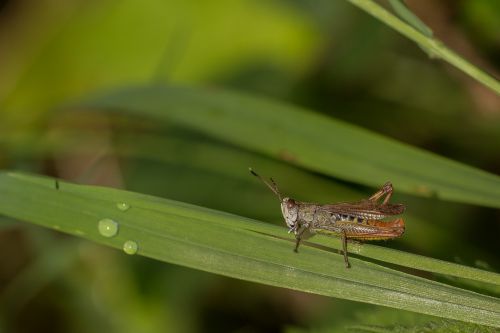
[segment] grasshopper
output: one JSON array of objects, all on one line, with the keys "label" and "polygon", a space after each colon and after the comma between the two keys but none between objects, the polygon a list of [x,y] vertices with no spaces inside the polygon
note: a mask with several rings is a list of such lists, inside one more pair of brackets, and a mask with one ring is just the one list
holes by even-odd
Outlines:
[{"label": "grasshopper", "polygon": [[342,243],[344,260],[346,268],[350,268],[347,252],[347,240],[385,240],[399,237],[405,232],[405,224],[402,218],[389,221],[382,221],[385,217],[402,214],[406,207],[401,204],[389,204],[393,191],[392,183],[386,182],[380,189],[367,199],[357,202],[345,202],[323,205],[298,201],[291,198],[282,196],[277,185],[271,177],[269,183],[250,168],[250,173],[260,179],[280,200],[282,214],[289,229],[289,233],[293,232],[296,239],[294,251],[297,252],[301,241],[318,233],[333,236],[340,236]]}]

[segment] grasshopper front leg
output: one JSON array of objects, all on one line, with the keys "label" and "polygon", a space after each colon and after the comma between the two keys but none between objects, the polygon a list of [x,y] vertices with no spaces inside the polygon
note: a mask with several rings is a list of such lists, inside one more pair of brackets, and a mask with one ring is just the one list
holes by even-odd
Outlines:
[{"label": "grasshopper front leg", "polygon": [[296,244],[294,250],[295,253],[298,253],[298,248],[300,244],[301,238],[297,236],[296,237]]},{"label": "grasshopper front leg", "polygon": [[350,268],[351,267],[348,259],[347,248],[347,236],[345,230],[343,230],[341,234],[341,238],[342,242],[344,259],[346,267],[346,268]]},{"label": "grasshopper front leg", "polygon": [[294,252],[298,253],[298,248],[302,239],[302,235],[307,231],[307,228],[302,228],[300,231],[295,234],[296,240],[296,244],[294,250]]}]

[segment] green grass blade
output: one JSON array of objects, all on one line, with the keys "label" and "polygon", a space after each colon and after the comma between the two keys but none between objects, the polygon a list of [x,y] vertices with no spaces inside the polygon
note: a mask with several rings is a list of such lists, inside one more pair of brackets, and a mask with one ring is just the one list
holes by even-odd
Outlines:
[{"label": "green grass blade", "polygon": [[440,58],[467,74],[493,91],[500,95],[500,82],[496,79],[482,70],[478,68],[445,46],[443,43],[436,39],[428,36],[418,30],[395,16],[383,8],[373,0],[348,0],[349,2],[363,10],[416,43],[427,51],[428,53]]},{"label": "green grass blade", "polygon": [[145,86],[120,90],[82,103],[88,107],[117,110],[155,119],[168,123],[172,122],[195,129],[237,145],[275,157],[324,174],[376,187],[388,180],[392,181],[397,191],[454,201],[500,208],[500,177],[477,169],[398,142],[361,128],[293,106],[269,100],[226,91],[164,86]]},{"label": "green grass blade", "polygon": [[[113,147],[109,152],[109,157],[118,155],[124,162],[123,175],[128,189],[135,191],[195,204],[265,221],[272,221],[279,225],[283,223],[281,213],[274,196],[269,190],[248,173],[250,165],[264,175],[273,176],[278,182],[283,192],[299,200],[323,203],[346,201],[357,201],[371,194],[369,190],[357,191],[346,185],[327,177],[314,174],[285,162],[274,159],[216,141],[183,135],[172,134],[176,129],[168,128],[168,135],[136,135],[115,133]],[[396,242],[403,242],[416,251],[435,251],[443,256],[442,248],[451,248],[460,241],[459,235],[436,223],[437,217],[429,217],[425,220],[414,215],[416,212],[408,211],[404,217],[410,231]],[[73,131],[52,137],[49,142],[42,137],[31,146],[32,150],[38,148],[40,154],[50,154],[54,156],[63,156],[74,153],[74,145],[79,146],[78,142],[92,142],[93,133],[84,133]],[[406,202],[397,192],[393,200],[397,202]],[[88,149],[88,154],[92,154],[95,149],[92,145]],[[237,197],[233,194],[236,187],[240,193]],[[216,195],[212,194],[215,186],[218,190]],[[478,253],[477,257],[481,258],[486,257]]]},{"label": "green grass blade", "polygon": [[416,16],[406,5],[403,0],[389,0],[390,4],[394,10],[399,16],[416,29],[428,37],[432,37],[433,33],[431,29]]},{"label": "green grass blade", "polygon": [[[78,185],[62,182],[56,191],[54,179],[12,173],[0,173],[0,214],[52,228],[116,248],[122,248],[127,239],[135,241],[139,247],[138,254],[164,261],[251,281],[324,295],[388,306],[441,317],[492,326],[500,327],[500,301],[496,298],[486,296],[407,274],[372,263],[352,258],[352,269],[345,269],[341,255],[305,245],[300,254],[292,254],[292,239],[282,239],[285,229],[233,215],[182,203],[115,189]],[[98,221],[104,218],[111,218],[119,224],[118,234],[112,238],[103,237],[98,230]],[[117,203],[128,203],[131,207],[125,211],[117,209]]]},{"label": "green grass blade", "polygon": [[[130,160],[131,156],[147,158],[148,162],[157,161],[162,162],[162,172],[154,182],[155,194],[166,197],[174,197],[180,200],[193,200],[193,194],[183,196],[180,192],[185,192],[185,188],[199,187],[197,193],[209,191],[201,196],[209,196],[213,199],[208,206],[268,221],[278,221],[283,224],[279,208],[272,193],[250,175],[247,169],[249,165],[261,168],[270,175],[279,175],[276,180],[286,180],[286,184],[280,184],[287,195],[314,201],[322,202],[347,200],[356,201],[370,193],[357,192],[342,184],[317,176],[288,164],[245,151],[213,142],[168,136],[155,136],[117,135],[115,139],[115,149],[120,157]],[[500,275],[479,269],[369,244],[353,244],[349,248],[350,252],[365,257],[411,268],[417,267],[422,270],[434,273],[467,279],[489,284],[482,285],[496,294],[500,294]],[[404,215],[409,231],[399,241],[404,242],[414,249],[424,249],[422,238],[432,239],[445,247],[448,241],[445,237],[451,233],[437,232],[434,221],[428,221],[417,218],[410,210]],[[54,143],[41,145],[51,146],[50,151],[59,155],[69,153],[73,146],[68,134],[54,139]],[[205,184],[202,177],[197,178],[197,174],[218,174],[219,192],[216,199],[212,194],[214,184]],[[177,173],[172,175],[167,171],[170,164],[174,164],[183,169],[194,170],[188,174],[189,181],[193,179],[197,185],[193,185]],[[313,242],[329,247],[341,248],[340,240],[318,235]],[[271,226],[268,231],[264,225],[255,231],[271,233],[275,230]],[[235,198],[233,189],[236,185],[242,194]],[[234,181],[229,189],[223,185],[230,179]],[[92,136],[83,136],[79,134],[79,140],[90,140]],[[143,171],[150,178],[155,176]],[[69,146],[58,147],[61,144],[66,145],[69,141]]]},{"label": "green grass blade", "polygon": [[438,321],[434,321],[423,324],[410,326],[406,325],[389,326],[385,327],[372,325],[349,325],[345,327],[349,332],[370,333],[404,333],[408,332],[435,333],[469,332],[480,333],[493,333],[498,331],[491,328],[474,324],[466,324],[462,322],[447,320],[442,320]]},{"label": "green grass blade", "polygon": [[[397,250],[385,248],[369,244],[351,244],[349,250],[353,253],[366,257],[402,266],[413,268],[417,268],[421,270],[440,274],[453,276],[478,281],[495,285],[496,288],[491,289],[500,292],[500,275],[498,274],[476,268],[466,266],[414,254]],[[321,244],[326,246],[331,245],[332,240],[323,236],[315,238],[315,243]],[[338,242],[335,246],[340,248],[341,245],[339,240],[334,240]]]}]

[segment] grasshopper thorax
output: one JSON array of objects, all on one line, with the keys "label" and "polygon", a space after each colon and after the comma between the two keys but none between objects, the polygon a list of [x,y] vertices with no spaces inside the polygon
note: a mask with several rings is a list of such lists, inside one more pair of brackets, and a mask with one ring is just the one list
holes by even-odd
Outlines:
[{"label": "grasshopper thorax", "polygon": [[296,223],[298,219],[298,215],[299,207],[295,200],[294,200],[290,198],[286,197],[282,199],[281,206],[282,213],[284,218],[287,225],[291,230],[296,228]]}]

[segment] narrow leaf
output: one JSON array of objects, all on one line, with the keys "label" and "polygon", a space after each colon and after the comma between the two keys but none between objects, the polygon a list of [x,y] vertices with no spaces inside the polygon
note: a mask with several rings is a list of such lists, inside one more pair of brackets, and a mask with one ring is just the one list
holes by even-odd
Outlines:
[{"label": "narrow leaf", "polygon": [[440,58],[459,69],[496,93],[500,95],[500,82],[494,77],[475,66],[455,52],[448,48],[441,42],[434,38],[427,36],[383,8],[373,0],[346,0],[358,7],[416,43],[430,54]]},{"label": "narrow leaf", "polygon": [[168,123],[172,122],[195,129],[237,145],[275,157],[315,171],[343,179],[376,187],[388,180],[392,181],[398,191],[441,199],[500,208],[500,177],[396,141],[364,129],[307,110],[271,100],[226,91],[168,86],[144,86],[116,91],[86,101],[82,106],[130,113],[141,117],[145,116]]},{"label": "narrow leaf", "polygon": [[406,5],[403,0],[388,0],[394,10],[399,16],[416,29],[428,37],[432,37],[433,33],[431,29],[416,16]]},{"label": "narrow leaf", "polygon": [[[291,251],[292,243],[290,239],[281,239],[284,229],[222,212],[168,200],[114,189],[77,185],[60,181],[58,190],[53,179],[13,173],[0,173],[0,214],[59,230],[109,246],[119,248],[132,241],[137,244],[138,254],[164,261],[251,281],[324,295],[388,306],[442,317],[498,327],[500,322],[500,303],[497,299],[424,279],[357,259],[352,257],[352,269],[345,269],[342,256],[306,245],[297,256]],[[116,233],[99,227],[103,219],[115,221],[117,228]]]}]

